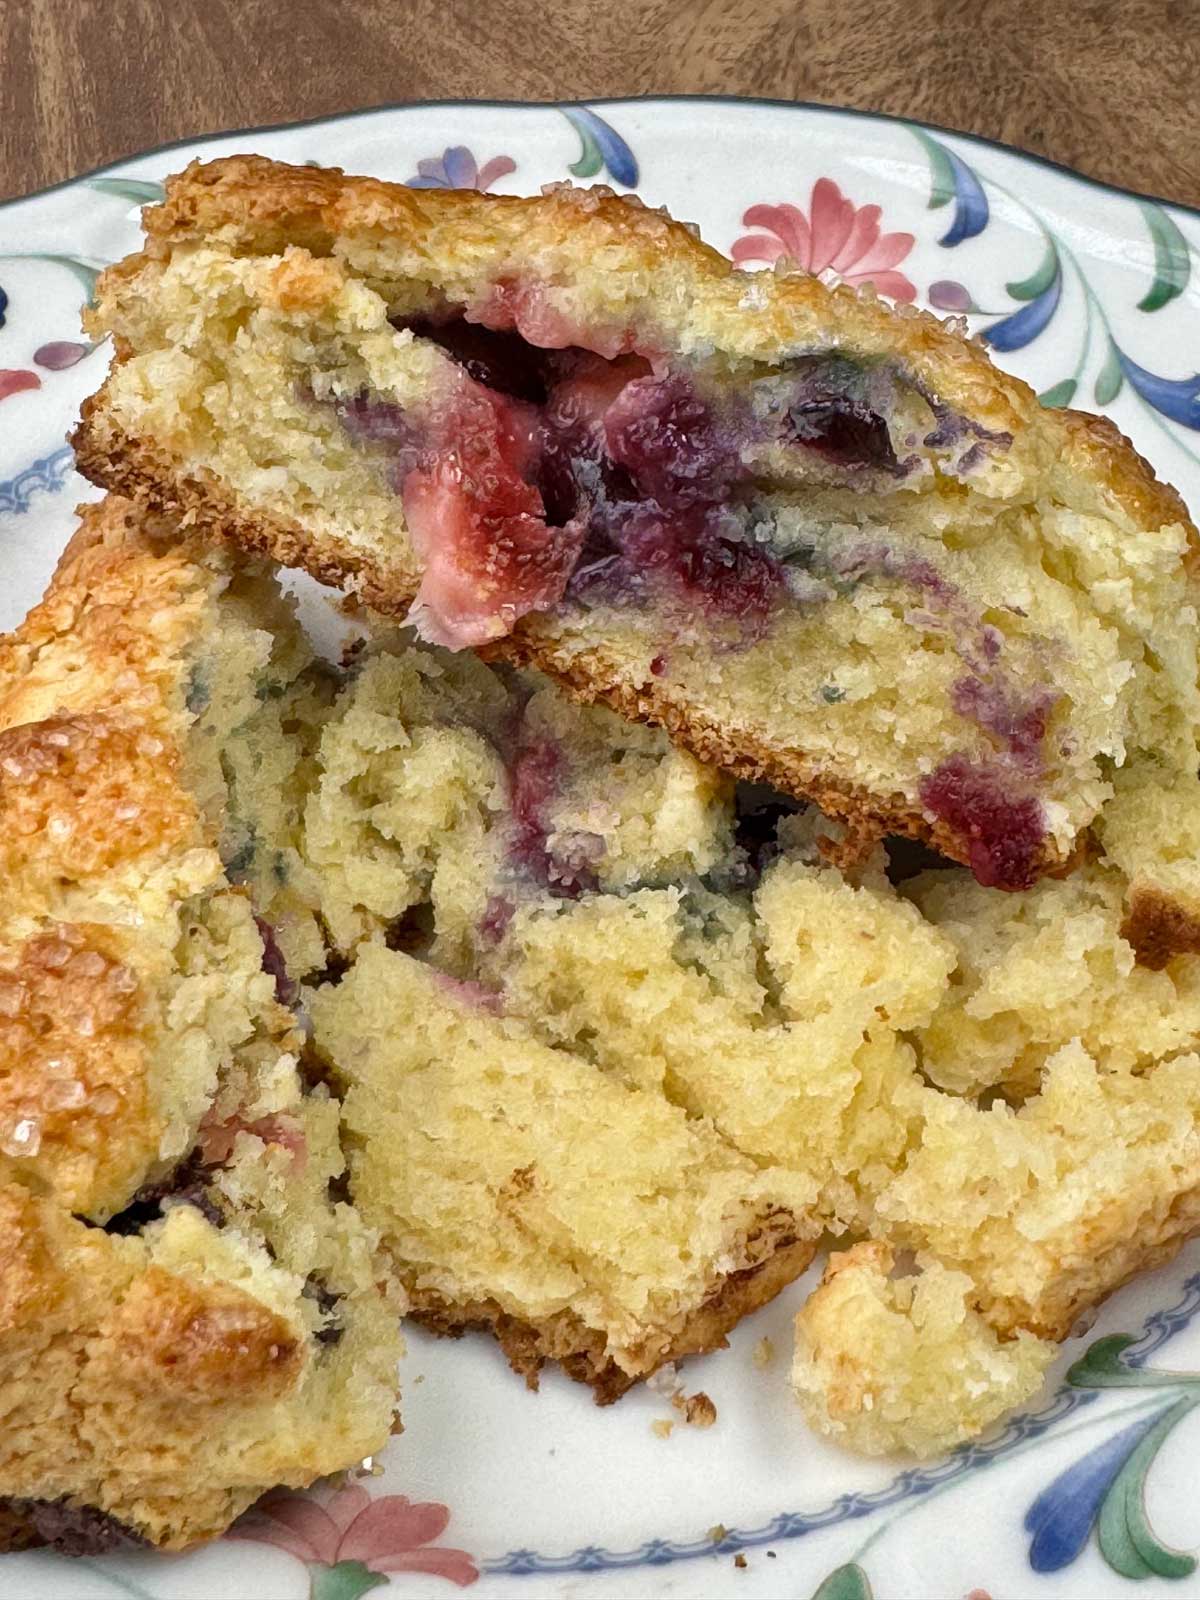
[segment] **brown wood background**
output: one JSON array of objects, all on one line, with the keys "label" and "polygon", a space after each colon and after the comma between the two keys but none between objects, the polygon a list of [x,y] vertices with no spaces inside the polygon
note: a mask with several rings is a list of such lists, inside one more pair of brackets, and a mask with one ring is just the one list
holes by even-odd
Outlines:
[{"label": "brown wood background", "polygon": [[0,0],[0,197],[21,194],[159,143],[230,128],[299,119],[399,100],[434,98],[568,99],[655,93],[725,93],[827,101],[921,118],[1010,142],[1120,184],[1200,206],[1200,0],[662,0],[104,0]]}]

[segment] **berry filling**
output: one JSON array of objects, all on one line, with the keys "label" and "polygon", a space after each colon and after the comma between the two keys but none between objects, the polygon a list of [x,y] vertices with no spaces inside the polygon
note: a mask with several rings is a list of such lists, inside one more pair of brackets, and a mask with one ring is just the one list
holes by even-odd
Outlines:
[{"label": "berry filling", "polygon": [[209,1173],[205,1162],[198,1151],[194,1151],[168,1177],[140,1188],[127,1207],[104,1223],[104,1232],[121,1236],[135,1235],[152,1223],[160,1220],[169,1205],[186,1204],[193,1206],[216,1228],[222,1227],[226,1219],[214,1201],[207,1186]]},{"label": "berry filling", "polygon": [[345,1329],[337,1314],[343,1296],[329,1288],[324,1279],[315,1274],[310,1274],[302,1287],[302,1296],[315,1302],[317,1308],[326,1320],[313,1335],[314,1342],[327,1347],[336,1346],[344,1336]]},{"label": "berry filling", "polygon": [[66,1556],[83,1557],[104,1555],[118,1550],[148,1547],[148,1541],[120,1520],[94,1507],[74,1504],[65,1497],[54,1500],[5,1497],[0,1500],[0,1509],[8,1510],[28,1521],[32,1527],[36,1543]]},{"label": "berry filling", "polygon": [[1015,788],[1010,773],[998,763],[977,763],[960,754],[944,762],[921,783],[920,794],[924,808],[968,844],[970,868],[983,886],[1009,890],[1024,890],[1032,887],[1037,877],[1038,856],[1046,833],[1042,808],[1038,799]]},{"label": "berry filling", "polygon": [[582,331],[549,305],[540,286],[504,283],[465,316],[415,318],[398,325],[442,350],[454,363],[429,405],[410,411],[364,394],[337,402],[338,415],[352,438],[394,451],[393,475],[424,575],[412,614],[421,636],[455,648],[503,637],[525,613],[552,608],[567,594],[583,603],[635,603],[650,590],[759,631],[775,606],[791,592],[778,558],[751,534],[752,470],[746,457],[762,444],[794,444],[841,468],[903,476],[914,462],[899,460],[888,428],[898,380],[887,366],[865,367],[837,353],[799,356],[784,372],[738,389],[704,394],[691,377],[635,352],[630,331]]},{"label": "berry filling", "polygon": [[554,608],[567,593],[577,603],[636,604],[651,591],[760,634],[773,610],[787,597],[806,602],[816,598],[788,581],[770,540],[770,517],[752,517],[752,455],[764,445],[795,446],[850,474],[902,478],[919,464],[916,454],[899,458],[891,430],[902,388],[919,397],[934,419],[924,443],[952,447],[967,437],[1000,445],[1008,441],[962,418],[887,363],[861,363],[835,351],[798,355],[780,372],[740,386],[718,382],[704,392],[693,378],[636,347],[630,328],[581,328],[554,304],[542,284],[504,280],[462,313],[408,319],[396,325],[442,350],[452,363],[432,401],[409,412],[365,394],[337,402],[338,415],[353,438],[394,451],[393,475],[423,574],[411,617],[423,638],[458,649],[505,636],[526,613]]},{"label": "berry filling", "polygon": [[299,984],[289,976],[284,955],[276,939],[273,925],[255,913],[255,921],[263,944],[262,969],[274,979],[275,997],[278,1003],[285,1006],[292,1006],[299,997]]},{"label": "berry filling", "polygon": [[896,402],[896,380],[888,367],[867,368],[843,356],[815,353],[796,358],[779,377],[763,380],[752,386],[752,401],[756,414],[769,424],[768,437],[805,446],[832,465],[849,471],[872,469],[894,477],[904,477],[915,464],[915,459],[902,463],[897,456],[888,423]]},{"label": "berry filling", "polygon": [[513,831],[509,852],[511,863],[556,897],[573,899],[598,888],[594,867],[599,839],[591,835],[575,835],[566,840],[553,838],[548,811],[559,788],[562,765],[561,751],[549,740],[541,739],[520,749],[510,767],[510,801]]}]

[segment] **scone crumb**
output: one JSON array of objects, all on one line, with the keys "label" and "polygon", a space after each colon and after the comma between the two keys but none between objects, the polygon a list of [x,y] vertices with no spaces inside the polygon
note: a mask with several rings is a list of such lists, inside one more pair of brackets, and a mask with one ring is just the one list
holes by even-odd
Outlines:
[{"label": "scone crumb", "polygon": [[734,1557],[733,1565],[736,1569],[742,1570],[746,1569],[748,1565],[747,1560],[744,1554],[740,1552]]},{"label": "scone crumb", "polygon": [[651,1422],[651,1431],[661,1438],[669,1438],[675,1428],[674,1420],[660,1418]]},{"label": "scone crumb", "polygon": [[728,1530],[724,1524],[717,1523],[708,1529],[707,1536],[712,1543],[719,1544],[724,1540],[728,1534]]},{"label": "scone crumb", "polygon": [[689,1426],[706,1429],[714,1425],[717,1419],[717,1411],[715,1405],[709,1396],[702,1391],[690,1396],[681,1394],[674,1397],[673,1404],[683,1413],[685,1421]]},{"label": "scone crumb", "polygon": [[752,1359],[755,1366],[761,1369],[768,1367],[773,1361],[775,1357],[775,1348],[772,1340],[764,1335],[754,1346],[752,1352]]}]

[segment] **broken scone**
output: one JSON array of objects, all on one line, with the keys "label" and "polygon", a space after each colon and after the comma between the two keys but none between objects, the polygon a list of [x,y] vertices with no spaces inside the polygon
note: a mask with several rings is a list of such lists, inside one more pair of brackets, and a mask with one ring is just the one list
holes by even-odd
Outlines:
[{"label": "broken scone", "polygon": [[114,336],[115,364],[74,438],[83,472],[153,508],[344,585],[441,644],[488,647],[540,667],[579,696],[660,724],[708,761],[806,798],[866,829],[928,838],[990,885],[1020,890],[1069,858],[1129,760],[1148,751],[1173,774],[1197,769],[1195,531],[1182,504],[1105,420],[1040,406],[1028,386],[994,369],[981,347],[925,314],[799,274],[745,275],[668,218],[603,192],[558,189],[533,200],[409,188],[248,156],[191,166],[146,213],[147,249],[103,274],[91,331]]},{"label": "broken scone", "polygon": [[0,852],[5,890],[0,916],[0,1492],[6,1541],[84,1553],[136,1542],[178,1549],[218,1533],[269,1487],[305,1485],[380,1448],[393,1426],[400,1300],[382,1288],[373,1237],[343,1193],[338,1107],[326,1088],[308,1086],[297,1069],[301,1042],[276,944],[245,889],[232,886],[219,850],[233,829],[269,833],[266,818],[231,813],[222,755],[262,704],[285,694],[310,655],[267,572],[152,536],[120,501],[89,509],[42,602],[0,648]]},{"label": "broken scone", "polygon": [[580,1054],[548,1048],[523,1024],[503,1017],[500,998],[372,942],[339,985],[316,989],[311,1001],[316,1047],[343,1093],[353,1193],[364,1217],[377,1228],[418,1318],[447,1333],[478,1325],[492,1329],[513,1366],[534,1384],[542,1363],[554,1359],[607,1403],[667,1362],[722,1345],[728,1329],[802,1272],[814,1255],[820,1228],[813,1206],[816,1185],[782,1171],[760,1169],[728,1144],[705,1119],[693,1119],[661,1094],[627,1085]]}]

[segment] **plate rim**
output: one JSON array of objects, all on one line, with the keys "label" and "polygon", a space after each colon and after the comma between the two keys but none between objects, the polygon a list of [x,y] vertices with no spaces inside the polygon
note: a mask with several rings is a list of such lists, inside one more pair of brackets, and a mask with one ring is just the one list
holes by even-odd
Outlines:
[{"label": "plate rim", "polygon": [[509,110],[615,107],[624,106],[723,105],[852,117],[866,122],[883,123],[959,139],[988,150],[998,151],[1106,194],[1169,207],[1200,222],[1200,206],[1099,179],[1055,159],[982,134],[964,131],[938,122],[877,110],[816,101],[739,95],[701,94],[645,94],[574,99],[522,99],[442,97],[398,100],[310,117],[255,125],[213,129],[147,146],[40,188],[0,200],[0,211],[62,191],[128,163],[216,139],[246,137],[355,121],[377,115],[416,110],[448,110],[470,108]]}]

